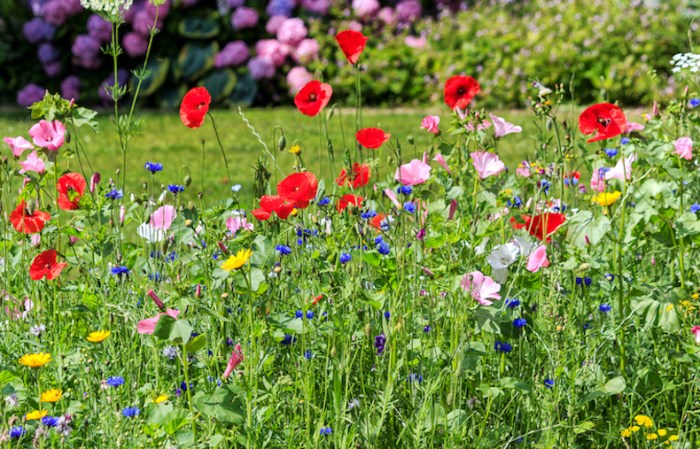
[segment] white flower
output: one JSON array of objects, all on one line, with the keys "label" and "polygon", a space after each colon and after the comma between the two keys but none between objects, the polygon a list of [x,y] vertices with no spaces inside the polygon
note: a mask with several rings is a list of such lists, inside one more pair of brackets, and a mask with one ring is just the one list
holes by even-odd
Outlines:
[{"label": "white flower", "polygon": [[486,259],[493,269],[506,269],[518,259],[520,250],[519,246],[514,243],[510,242],[506,244],[494,247],[492,251]]},{"label": "white flower", "polygon": [[103,16],[112,22],[115,22],[123,17],[124,13],[129,10],[134,0],[79,0],[84,9],[90,10]]},{"label": "white flower", "polygon": [[147,223],[142,223],[137,229],[137,233],[143,238],[152,243],[159,242],[165,239],[165,230],[159,229],[154,228]]},{"label": "white flower", "polygon": [[518,236],[513,239],[514,244],[518,246],[519,249],[522,256],[528,257],[537,245],[531,240],[527,237],[522,236]]}]

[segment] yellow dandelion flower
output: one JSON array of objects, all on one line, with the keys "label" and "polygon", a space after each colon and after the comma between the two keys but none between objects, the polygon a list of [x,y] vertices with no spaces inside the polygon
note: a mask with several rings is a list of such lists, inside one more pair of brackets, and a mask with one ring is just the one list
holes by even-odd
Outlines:
[{"label": "yellow dandelion flower", "polygon": [[46,403],[54,403],[61,399],[62,395],[62,390],[58,389],[51,389],[41,393],[41,402]]},{"label": "yellow dandelion flower", "polygon": [[679,438],[678,435],[671,435],[670,437],[669,435],[668,441],[678,441]]},{"label": "yellow dandelion flower", "polygon": [[672,311],[674,306],[672,305],[674,304],[670,304],[665,308],[666,312],[668,312]]},{"label": "yellow dandelion flower", "polygon": [[645,415],[637,415],[633,418],[638,426],[643,426],[647,428],[651,428],[653,426],[653,422],[651,418]]},{"label": "yellow dandelion flower", "polygon": [[111,335],[111,331],[99,330],[97,331],[91,332],[86,338],[88,342],[97,343],[99,343],[105,340]]},{"label": "yellow dandelion flower", "polygon": [[622,194],[618,191],[613,192],[604,192],[594,196],[591,200],[593,204],[594,203],[598,204],[602,206],[609,206],[615,203],[619,199]]},{"label": "yellow dandelion flower", "polygon": [[290,216],[296,216],[298,214],[298,210],[297,208],[293,208],[291,212],[290,211]]},{"label": "yellow dandelion flower", "polygon": [[153,401],[154,403],[159,404],[168,400],[169,398],[169,396],[165,394],[160,394],[160,395],[156,397]]},{"label": "yellow dandelion flower", "polygon": [[43,366],[51,361],[51,357],[50,353],[42,353],[26,354],[19,358],[19,363],[25,366],[29,367],[33,369],[37,369]]},{"label": "yellow dandelion flower", "polygon": [[646,435],[646,439],[649,440],[654,440],[658,439],[658,435],[655,433],[650,433]]},{"label": "yellow dandelion flower", "polygon": [[695,300],[700,299],[700,293],[693,293],[691,296],[691,298]]},{"label": "yellow dandelion flower", "polygon": [[627,428],[621,431],[621,437],[623,438],[627,438],[631,437],[632,433],[630,429],[628,428]]},{"label": "yellow dandelion flower", "polygon": [[632,433],[634,433],[640,430],[640,427],[636,425],[634,426],[632,426],[629,428]]},{"label": "yellow dandelion flower", "polygon": [[293,145],[288,151],[288,152],[296,155],[300,154],[301,150],[301,147],[298,145]]},{"label": "yellow dandelion flower", "polygon": [[667,430],[663,428],[660,429],[659,428],[657,432],[660,437],[663,437],[667,435]]},{"label": "yellow dandelion flower", "polygon": [[25,416],[25,420],[28,421],[34,420],[38,420],[46,416],[48,412],[44,409],[40,410],[36,410],[26,414]]},{"label": "yellow dandelion flower", "polygon": [[249,249],[239,251],[236,255],[232,255],[219,267],[223,270],[228,271],[236,270],[244,266],[252,254],[252,251]]}]

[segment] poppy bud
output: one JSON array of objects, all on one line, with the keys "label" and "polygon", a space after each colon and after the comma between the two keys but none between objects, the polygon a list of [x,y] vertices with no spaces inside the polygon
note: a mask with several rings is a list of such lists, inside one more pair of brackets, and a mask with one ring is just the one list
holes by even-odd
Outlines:
[{"label": "poppy bud", "polygon": [[153,301],[159,309],[163,310],[165,309],[165,305],[162,301],[152,289],[148,289],[147,294]]},{"label": "poppy bud", "polygon": [[221,241],[218,241],[217,243],[222,252],[227,255],[229,254],[229,251],[225,244]]},{"label": "poppy bud", "polygon": [[278,147],[280,151],[283,151],[286,147],[286,139],[284,135],[281,135],[278,141]]},{"label": "poppy bud", "polygon": [[408,143],[412,145],[416,144],[415,143],[415,140],[413,135],[409,135],[407,138]]},{"label": "poppy bud", "polygon": [[190,175],[186,175],[184,179],[184,185],[185,187],[189,187],[191,185],[192,181],[192,179]]}]

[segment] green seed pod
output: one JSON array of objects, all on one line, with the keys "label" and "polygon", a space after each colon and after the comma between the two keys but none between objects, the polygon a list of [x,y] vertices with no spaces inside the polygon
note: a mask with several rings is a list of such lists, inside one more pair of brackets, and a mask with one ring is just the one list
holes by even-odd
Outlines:
[{"label": "green seed pod", "polygon": [[192,179],[190,175],[186,175],[184,179],[184,183],[185,187],[189,187],[191,185],[192,181]]},{"label": "green seed pod", "polygon": [[286,147],[286,139],[284,135],[281,135],[278,141],[278,147],[280,151],[283,151]]}]

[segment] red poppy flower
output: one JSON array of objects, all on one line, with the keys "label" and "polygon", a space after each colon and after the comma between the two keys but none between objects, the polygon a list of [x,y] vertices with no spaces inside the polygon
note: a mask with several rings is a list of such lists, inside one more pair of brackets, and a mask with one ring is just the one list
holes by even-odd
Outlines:
[{"label": "red poppy flower", "polygon": [[381,230],[381,226],[383,220],[384,221],[386,217],[386,214],[380,213],[373,217],[369,220],[369,224],[376,229]]},{"label": "red poppy flower", "polygon": [[354,190],[364,186],[369,182],[370,176],[370,167],[365,164],[354,163],[349,178],[345,169],[342,170],[338,178],[335,179],[336,184],[340,186],[351,186]]},{"label": "red poppy flower", "polygon": [[252,210],[251,212],[257,220],[261,221],[265,221],[269,219],[271,217],[271,213],[262,208],[257,208],[259,209]]},{"label": "red poppy flower", "polygon": [[511,224],[516,229],[525,229],[532,235],[540,240],[546,240],[548,243],[551,239],[550,236],[558,230],[564,223],[566,219],[565,215],[557,213],[545,213],[531,217],[528,215],[524,215],[521,217],[524,223],[517,222],[515,218],[511,218]]},{"label": "red poppy flower", "polygon": [[260,198],[260,204],[261,208],[269,213],[275,212],[279,218],[286,219],[294,209],[294,203],[278,195],[265,195]]},{"label": "red poppy flower", "polygon": [[63,269],[68,265],[65,263],[57,263],[55,250],[51,249],[43,252],[35,257],[30,266],[30,278],[33,280],[39,280],[45,277],[48,280],[52,280],[58,277]]},{"label": "red poppy flower", "polygon": [[294,102],[299,111],[304,114],[312,117],[317,115],[330,101],[333,91],[332,87],[328,84],[322,83],[316,80],[312,80],[299,90],[295,97]]},{"label": "red poppy flower", "polygon": [[9,219],[14,228],[19,232],[29,234],[39,233],[44,228],[45,224],[50,218],[50,214],[46,212],[36,210],[30,211],[28,210],[25,202],[21,201],[16,208],[10,215]]},{"label": "red poppy flower", "polygon": [[338,213],[342,213],[348,206],[353,205],[351,206],[361,207],[364,198],[362,196],[358,196],[351,194],[346,194],[340,198],[336,206]]},{"label": "red poppy flower", "polygon": [[381,147],[384,143],[390,139],[391,135],[378,128],[364,128],[357,131],[356,136],[356,140],[364,147],[370,149],[377,149]]},{"label": "red poppy flower", "polygon": [[466,109],[469,105],[474,97],[479,93],[481,89],[477,80],[470,76],[457,75],[459,76],[454,76],[447,80],[444,90],[444,101],[453,111],[457,106],[461,109]]},{"label": "red poppy flower", "polygon": [[86,188],[87,184],[83,176],[77,173],[68,173],[60,177],[57,183],[58,197],[58,207],[64,210],[74,210],[79,208],[79,202]]},{"label": "red poppy flower", "polygon": [[301,209],[306,208],[311,200],[315,198],[318,187],[318,182],[315,176],[310,172],[297,172],[289,175],[277,184],[277,191],[279,196],[293,203],[295,207]]},{"label": "red poppy flower", "polygon": [[360,32],[352,30],[345,30],[338,33],[335,37],[338,44],[349,62],[354,65],[358,62],[359,58],[365,47],[368,37],[365,36]]},{"label": "red poppy flower", "polygon": [[587,141],[589,143],[602,140],[610,139],[623,133],[627,126],[627,121],[623,112],[618,106],[608,103],[601,103],[589,107],[583,111],[579,117],[579,128],[582,133],[586,135],[595,133],[592,138]]},{"label": "red poppy flower", "polygon": [[192,129],[199,128],[202,124],[205,117],[208,112],[211,101],[211,96],[205,87],[196,87],[186,93],[182,101],[180,108],[180,117],[184,125]]}]

